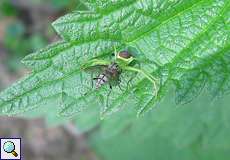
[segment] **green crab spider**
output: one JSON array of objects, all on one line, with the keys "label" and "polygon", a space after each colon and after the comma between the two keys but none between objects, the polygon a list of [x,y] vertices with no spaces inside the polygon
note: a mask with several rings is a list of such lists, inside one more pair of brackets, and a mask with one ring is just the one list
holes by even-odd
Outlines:
[{"label": "green crab spider", "polygon": [[[154,77],[149,73],[142,69],[138,68],[132,66],[131,63],[135,61],[139,61],[136,58],[131,55],[131,56],[127,58],[128,57],[124,58],[118,54],[122,52],[117,52],[116,48],[114,46],[115,54],[115,58],[114,63],[116,63],[122,71],[123,70],[139,73],[143,75],[146,78],[153,84],[154,88],[154,94],[156,98],[157,96],[158,91],[156,81],[157,83],[158,79]],[[88,68],[90,68],[96,66],[107,66],[111,64],[112,62],[113,61],[98,59],[93,59],[91,60],[90,60],[81,66],[81,69],[86,70]]]}]

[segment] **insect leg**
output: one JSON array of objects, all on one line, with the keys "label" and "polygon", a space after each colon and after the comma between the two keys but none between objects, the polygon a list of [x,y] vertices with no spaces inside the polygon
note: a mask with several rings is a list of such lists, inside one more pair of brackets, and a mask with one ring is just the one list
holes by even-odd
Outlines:
[{"label": "insect leg", "polygon": [[126,87],[128,90],[131,85],[131,83],[134,79],[138,73],[136,71],[129,79],[127,83],[127,87]]},{"label": "insect leg", "polygon": [[106,102],[106,108],[110,107],[109,106],[109,97],[112,91],[112,87],[113,86],[109,85],[110,89],[107,95]]},{"label": "insect leg", "polygon": [[121,92],[122,91],[123,92],[124,91],[119,83],[118,86]]},{"label": "insect leg", "polygon": [[91,80],[91,88],[93,88],[94,84],[93,79],[94,81],[93,74],[93,73],[90,74]]},{"label": "insect leg", "polygon": [[96,88],[97,90],[100,86],[97,85],[99,84],[100,85],[98,82],[98,80],[103,81],[103,79],[101,77],[97,76],[98,77],[94,77],[93,80],[97,80],[96,84]]}]

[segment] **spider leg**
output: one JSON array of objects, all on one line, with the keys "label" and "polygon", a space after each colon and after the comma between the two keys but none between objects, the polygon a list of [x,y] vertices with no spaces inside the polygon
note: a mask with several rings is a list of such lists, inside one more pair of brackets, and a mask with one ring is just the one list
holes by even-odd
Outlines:
[{"label": "spider leg", "polygon": [[157,83],[158,79],[154,77],[150,74],[141,69],[133,67],[127,66],[123,68],[126,70],[140,73],[146,78],[153,83],[154,87],[155,97],[157,97],[158,91],[156,81]]},{"label": "spider leg", "polygon": [[115,46],[114,45],[114,50],[115,54],[114,52],[115,56],[115,60],[116,62],[117,58],[118,53]]},{"label": "spider leg", "polygon": [[[136,76],[137,76],[138,72],[135,72],[128,81],[127,84],[127,90],[130,86],[130,85]],[[136,64],[138,65],[138,69],[141,69],[141,65],[137,60]]]}]

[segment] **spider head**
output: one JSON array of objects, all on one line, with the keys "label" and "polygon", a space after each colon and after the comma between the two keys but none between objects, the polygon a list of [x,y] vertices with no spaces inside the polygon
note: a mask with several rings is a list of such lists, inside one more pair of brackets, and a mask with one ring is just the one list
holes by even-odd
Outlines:
[{"label": "spider head", "polygon": [[120,62],[126,65],[129,65],[132,61],[133,63],[134,57],[127,51],[119,51],[121,52],[117,53],[116,59]]},{"label": "spider head", "polygon": [[118,53],[118,56],[123,58],[128,59],[133,56],[127,51],[122,51]]}]

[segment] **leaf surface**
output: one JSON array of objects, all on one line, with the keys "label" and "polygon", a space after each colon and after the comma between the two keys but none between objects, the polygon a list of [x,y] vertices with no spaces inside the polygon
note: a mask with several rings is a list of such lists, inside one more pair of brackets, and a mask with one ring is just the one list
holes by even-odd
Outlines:
[{"label": "leaf surface", "polygon": [[[140,114],[152,108],[157,102],[163,98],[171,84],[176,85],[176,102],[180,104],[189,102],[199,95],[203,88],[207,88],[214,97],[221,96],[229,91],[230,63],[230,4],[229,0],[163,0],[159,1],[153,0],[87,0],[85,3],[91,11],[84,11],[74,12],[62,17],[53,23],[54,28],[63,40],[45,48],[24,58],[23,63],[31,69],[32,73],[27,76],[4,91],[0,93],[0,113],[9,115],[19,113],[41,106],[40,104],[54,97],[60,102],[59,109],[60,114],[66,116],[72,116],[79,112],[96,105],[101,107],[102,116],[110,114],[119,110],[124,107],[129,103]],[[157,97],[154,96],[152,83],[138,74],[133,81],[131,87],[122,91],[117,87],[113,88],[113,93],[109,98],[109,108],[105,106],[106,98],[109,88],[105,87],[98,91],[91,88],[91,78],[89,74],[81,71],[80,66],[89,60],[94,58],[109,59],[114,51],[114,47],[120,50],[129,47],[133,47],[137,52],[138,57],[142,57],[142,61],[141,68],[147,71],[160,80],[158,83],[159,92]],[[131,73],[123,73],[122,85],[125,86]]]}]

